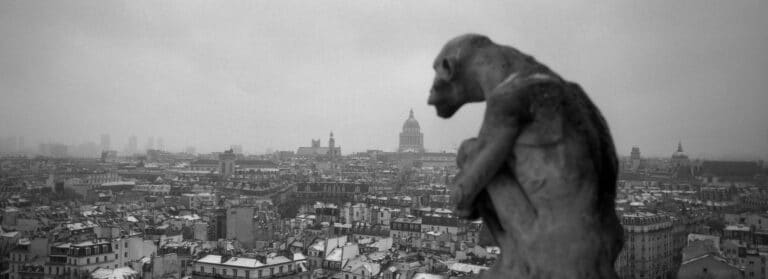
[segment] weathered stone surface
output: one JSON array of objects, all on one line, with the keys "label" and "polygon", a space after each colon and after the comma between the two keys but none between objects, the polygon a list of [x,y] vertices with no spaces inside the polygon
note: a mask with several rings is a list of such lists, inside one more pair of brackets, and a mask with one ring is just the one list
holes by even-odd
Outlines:
[{"label": "weathered stone surface", "polygon": [[457,161],[461,171],[456,177],[453,194],[457,204],[456,213],[466,218],[481,217],[501,249],[501,259],[481,278],[616,278],[614,263],[623,242],[622,229],[613,206],[616,190],[617,160],[612,139],[606,123],[599,111],[577,84],[567,81],[533,58],[511,47],[498,45],[481,35],[464,35],[449,41],[435,60],[436,75],[429,102],[436,107],[439,116],[449,118],[465,103],[487,101],[486,113],[479,136],[462,143]]}]

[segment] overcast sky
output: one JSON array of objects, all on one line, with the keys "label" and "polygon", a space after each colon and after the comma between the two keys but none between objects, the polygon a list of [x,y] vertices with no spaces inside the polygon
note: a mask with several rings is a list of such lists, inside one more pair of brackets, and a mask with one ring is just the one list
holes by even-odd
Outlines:
[{"label": "overcast sky", "polygon": [[670,155],[680,139],[691,156],[768,156],[768,1],[579,1],[516,1],[247,1],[0,1],[0,136],[26,136],[27,142],[54,141],[70,144],[98,140],[101,133],[111,134],[113,146],[121,150],[130,135],[137,135],[141,147],[149,136],[162,137],[168,150],[178,150],[195,145],[200,152],[221,151],[230,144],[241,144],[246,151],[290,150],[309,145],[312,138],[320,138],[325,146],[331,129],[344,153],[369,149],[395,150],[402,125],[412,107],[422,129],[427,150],[454,150],[463,139],[477,134],[484,105],[476,104],[463,108],[450,120],[439,119],[426,101],[432,77],[431,61],[445,42],[456,35],[469,32],[486,34],[496,42],[514,46],[536,57],[566,78],[580,83],[608,119],[619,153],[627,155],[634,144],[646,155]]}]

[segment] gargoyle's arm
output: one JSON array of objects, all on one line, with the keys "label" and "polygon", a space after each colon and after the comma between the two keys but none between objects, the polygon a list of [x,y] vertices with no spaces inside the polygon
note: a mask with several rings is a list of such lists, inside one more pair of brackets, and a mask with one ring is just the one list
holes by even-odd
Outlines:
[{"label": "gargoyle's arm", "polygon": [[506,94],[495,95],[488,99],[484,119],[479,136],[475,142],[476,146],[469,150],[474,150],[476,154],[465,154],[467,158],[455,182],[455,190],[461,192],[454,194],[457,205],[456,209],[459,216],[468,217],[473,211],[472,204],[479,193],[489,183],[510,157],[516,139],[520,131],[521,126],[530,119],[528,107],[528,99],[525,92],[510,92]]},{"label": "gargoyle's arm", "polygon": [[506,86],[502,83],[488,99],[483,123],[474,149],[475,154],[463,154],[467,157],[455,182],[458,193],[454,197],[457,204],[456,212],[459,216],[468,217],[473,213],[473,202],[484,187],[489,184],[497,173],[512,156],[513,148],[523,126],[529,123],[534,119],[532,108],[533,94],[539,93],[532,85],[556,81],[554,77],[532,77],[522,81]]}]

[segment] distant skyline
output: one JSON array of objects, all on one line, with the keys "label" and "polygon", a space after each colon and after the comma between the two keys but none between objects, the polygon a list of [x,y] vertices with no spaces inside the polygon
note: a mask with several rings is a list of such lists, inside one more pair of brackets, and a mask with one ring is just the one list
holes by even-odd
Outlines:
[{"label": "distant skyline", "polygon": [[[197,146],[186,146],[175,148],[168,148],[157,146],[152,146],[152,149],[157,149],[175,153],[186,152],[192,152],[196,154],[206,154],[220,152],[231,149],[239,149],[245,154],[256,155],[272,153],[278,151],[291,151],[295,152],[298,147],[306,147],[312,145],[308,143],[291,148],[281,149],[269,148],[261,149],[255,148],[251,149],[245,148],[243,144],[229,144],[222,148],[218,149],[199,151]],[[641,155],[644,158],[664,158],[668,157],[677,150],[677,144],[682,144],[685,153],[693,159],[747,160],[765,160],[758,154],[749,155],[729,154],[721,154],[719,155],[706,152],[696,151],[690,152],[685,146],[684,142],[678,141],[668,154],[650,154],[644,153],[641,146],[633,145],[640,147]],[[74,143],[67,143],[50,140],[38,143],[34,142],[32,143],[24,142],[21,147],[25,151],[36,152],[40,144],[62,144],[81,149],[85,147],[91,148],[102,147],[97,141],[90,140]],[[126,151],[131,150],[129,137],[122,146],[112,146],[111,150],[117,151],[120,156],[127,155]],[[360,150],[355,150],[343,152],[344,155],[365,151],[371,149],[376,149],[388,152],[395,152],[397,148],[368,148]],[[137,153],[143,154],[146,149],[150,147],[149,142],[154,141],[154,137],[147,137],[143,148],[138,148]],[[319,139],[322,146],[327,146],[329,137],[316,137],[308,140]],[[631,149],[629,150],[616,150],[620,156],[629,156]],[[456,152],[456,150],[438,150],[427,148],[427,152]],[[21,140],[26,140],[23,136]],[[97,154],[93,157],[98,157]]]},{"label": "distant skyline", "polygon": [[431,61],[447,39],[468,32],[485,34],[500,44],[511,45],[536,57],[566,78],[580,83],[608,120],[619,154],[628,155],[632,146],[639,146],[644,156],[666,156],[672,153],[680,140],[689,156],[716,158],[767,158],[768,146],[768,34],[763,30],[768,24],[768,3],[764,1],[668,1],[653,0],[574,3],[555,1],[476,2],[258,1],[147,1],[0,1],[0,138],[23,136],[27,146],[49,141],[67,144],[100,143],[100,134],[109,134],[109,146],[121,152],[132,134],[138,137],[138,149],[143,149],[149,137],[162,140],[167,150],[180,151],[191,145],[200,153],[222,151],[235,143],[251,154],[272,150],[294,150],[319,137],[326,146],[330,130],[345,154],[368,149],[397,150],[399,131],[411,108],[422,127],[424,145],[429,151],[455,150],[464,138],[476,136],[485,106],[477,103],[461,109],[453,119],[441,120],[425,102],[432,77]]}]

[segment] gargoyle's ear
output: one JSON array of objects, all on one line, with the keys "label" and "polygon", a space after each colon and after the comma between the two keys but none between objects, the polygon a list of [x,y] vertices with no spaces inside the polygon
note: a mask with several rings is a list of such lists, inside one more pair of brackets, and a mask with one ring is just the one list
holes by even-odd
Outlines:
[{"label": "gargoyle's ear", "polygon": [[451,57],[444,57],[441,63],[441,66],[443,69],[446,79],[451,80],[453,76],[455,71],[455,67],[456,63],[455,62],[455,58]]}]

